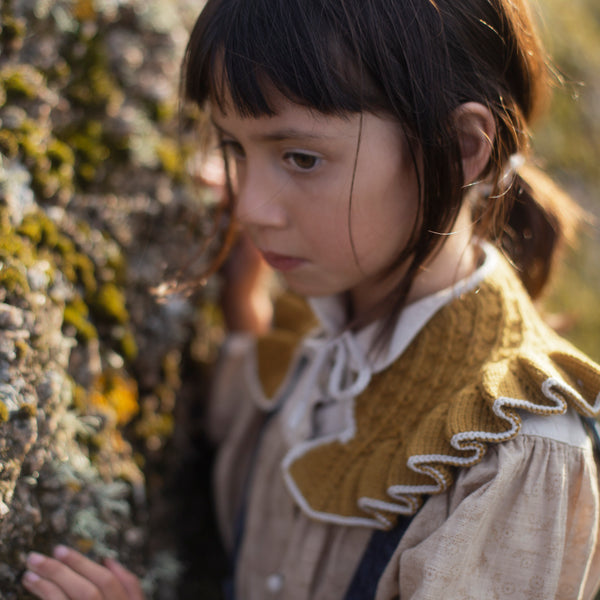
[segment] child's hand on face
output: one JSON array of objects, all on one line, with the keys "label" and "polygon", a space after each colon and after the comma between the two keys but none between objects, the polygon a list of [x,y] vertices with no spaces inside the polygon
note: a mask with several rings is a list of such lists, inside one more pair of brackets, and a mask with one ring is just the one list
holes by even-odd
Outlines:
[{"label": "child's hand on face", "polygon": [[83,598],[98,600],[145,600],[137,577],[113,560],[107,559],[102,566],[77,552],[60,545],[54,551],[53,558],[36,553],[30,553],[27,562],[28,571],[23,576],[22,583],[27,590],[42,600],[79,600]]},{"label": "child's hand on face", "polygon": [[272,315],[272,305],[267,286],[267,279],[271,271],[258,252],[246,234],[242,233],[238,238],[223,268],[224,283],[221,302],[228,331],[248,332],[259,334],[265,332],[269,327]]}]

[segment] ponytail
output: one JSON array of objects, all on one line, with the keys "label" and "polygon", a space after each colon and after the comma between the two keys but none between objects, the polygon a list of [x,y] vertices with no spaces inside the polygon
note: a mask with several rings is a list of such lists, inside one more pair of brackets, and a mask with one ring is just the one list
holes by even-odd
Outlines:
[{"label": "ponytail", "polygon": [[[576,231],[586,216],[584,211],[544,172],[528,163],[516,167],[510,185],[488,217],[480,220],[488,230],[484,237],[490,238],[500,247],[517,271],[526,289],[532,298],[538,298],[549,279],[557,257],[565,245],[572,246],[576,243]],[[485,203],[493,203],[500,198],[489,197]]]}]

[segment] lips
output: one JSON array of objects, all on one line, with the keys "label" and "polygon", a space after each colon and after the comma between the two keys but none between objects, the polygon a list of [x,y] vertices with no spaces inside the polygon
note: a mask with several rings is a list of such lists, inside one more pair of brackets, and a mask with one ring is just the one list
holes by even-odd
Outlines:
[{"label": "lips", "polygon": [[305,259],[301,258],[278,254],[270,251],[261,251],[263,259],[274,269],[280,271],[290,271],[299,267],[307,262]]}]

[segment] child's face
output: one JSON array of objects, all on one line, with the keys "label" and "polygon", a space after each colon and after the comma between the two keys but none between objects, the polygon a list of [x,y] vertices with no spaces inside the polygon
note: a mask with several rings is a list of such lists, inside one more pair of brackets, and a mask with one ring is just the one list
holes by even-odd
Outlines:
[{"label": "child's face", "polygon": [[353,300],[353,308],[357,316],[385,296],[403,275],[396,273],[382,281],[380,275],[394,260],[406,244],[416,218],[418,194],[417,181],[401,128],[396,122],[364,112],[358,158],[356,154],[361,116],[330,117],[282,99],[274,105],[278,111],[274,117],[244,118],[231,109],[226,113],[214,108],[213,118],[226,151],[235,161],[234,186],[237,198],[236,216],[266,261],[279,272],[293,291],[310,297],[349,291]]}]

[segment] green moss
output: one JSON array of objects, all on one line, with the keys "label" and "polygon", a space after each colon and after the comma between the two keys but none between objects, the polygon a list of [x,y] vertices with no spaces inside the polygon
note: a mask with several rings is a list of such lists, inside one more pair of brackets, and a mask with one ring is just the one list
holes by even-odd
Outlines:
[{"label": "green moss", "polygon": [[94,265],[91,259],[85,254],[78,252],[74,252],[70,255],[65,256],[65,260],[69,262],[75,271],[77,281],[81,283],[85,291],[86,295],[90,295],[96,292],[98,285],[96,278]]},{"label": "green moss", "polygon": [[0,153],[1,153],[10,158],[15,158],[17,155],[19,150],[19,146],[17,138],[14,133],[7,130],[0,130]]},{"label": "green moss", "polygon": [[4,16],[2,20],[0,39],[3,45],[14,44],[15,41],[24,39],[26,31],[25,20],[16,18],[9,16]]},{"label": "green moss", "polygon": [[110,152],[108,147],[103,142],[101,136],[96,137],[92,135],[82,136],[76,136],[73,141],[75,147],[85,161],[94,166],[99,165],[110,157]]},{"label": "green moss", "polygon": [[143,419],[136,423],[135,430],[137,435],[146,440],[154,438],[164,439],[172,435],[174,426],[174,417],[170,414],[146,414]]},{"label": "green moss", "polygon": [[50,160],[52,167],[57,169],[64,164],[73,165],[75,161],[75,157],[73,152],[67,144],[55,139],[48,144],[47,155]]},{"label": "green moss", "polygon": [[36,138],[32,135],[24,134],[19,137],[19,144],[24,156],[35,162],[45,157],[45,149],[42,138]]},{"label": "green moss", "polygon": [[176,179],[181,177],[184,173],[185,169],[185,162],[179,146],[177,143],[169,139],[163,139],[156,147],[156,153],[165,172],[166,172]]},{"label": "green moss", "polygon": [[75,131],[65,133],[65,144],[74,151],[74,159],[73,164],[75,172],[83,185],[87,185],[95,180],[100,166],[110,158],[111,153],[105,139],[102,126],[99,121],[92,120],[81,126],[78,126]]},{"label": "green moss", "polygon": [[66,278],[73,284],[81,284],[86,295],[91,295],[96,292],[97,286],[94,263],[87,255],[77,250],[73,241],[59,230],[56,225],[48,216],[41,212],[37,212],[26,216],[16,232],[29,239],[35,246],[49,250],[53,256],[57,266]]},{"label": "green moss", "polygon": [[4,87],[6,91],[7,99],[12,100],[32,99],[37,98],[38,88],[35,83],[28,78],[25,73],[19,70],[12,70],[2,73],[2,78],[4,82]]},{"label": "green moss", "polygon": [[48,69],[47,76],[49,80],[56,84],[62,84],[62,88],[66,85],[72,72],[70,67],[64,59],[60,58]]},{"label": "green moss", "polygon": [[85,342],[98,338],[98,334],[97,330],[91,322],[87,318],[88,313],[87,308],[84,303],[76,301],[67,305],[64,310],[64,323],[73,326],[77,333],[77,337],[81,340]]},{"label": "green moss", "polygon": [[106,264],[107,268],[111,270],[114,275],[114,281],[119,282],[125,282],[127,273],[127,266],[125,258],[121,251],[111,239],[108,239],[108,234],[104,233],[107,243],[107,247]]},{"label": "green moss", "polygon": [[38,133],[40,129],[39,125],[31,118],[26,118],[21,122],[20,122],[16,131],[20,134],[26,136]]},{"label": "green moss", "polygon": [[74,57],[73,64],[77,64],[80,68],[79,76],[74,79],[65,91],[67,97],[74,105],[78,105],[90,110],[104,110],[110,106],[119,106],[123,101],[123,95],[116,81],[111,72],[109,62],[100,36],[96,36],[82,41],[85,45],[86,52],[84,56]]},{"label": "green moss", "polygon": [[76,170],[77,174],[83,182],[92,183],[96,177],[97,171],[96,167],[88,163],[81,163]]},{"label": "green moss", "polygon": [[126,323],[129,319],[129,315],[126,308],[125,297],[123,293],[117,286],[112,283],[103,284],[92,299],[91,306],[93,311],[100,316],[120,324]]},{"label": "green moss", "polygon": [[150,112],[151,118],[155,121],[159,123],[167,123],[173,120],[176,116],[176,104],[170,101],[160,101],[153,104],[150,108]]},{"label": "green moss", "polygon": [[4,145],[9,155],[16,155],[15,148],[15,140],[32,177],[32,189],[43,198],[51,198],[58,194],[67,195],[73,192],[74,165],[75,161],[74,153],[66,143],[55,138],[50,131],[39,126],[30,119],[25,119],[14,132],[4,131],[3,135]]},{"label": "green moss", "polygon": [[17,233],[30,239],[33,244],[38,245],[43,244],[47,246],[54,247],[58,236],[55,224],[44,214],[40,212],[36,212],[25,216],[21,224],[17,229]]},{"label": "green moss", "polygon": [[138,352],[138,346],[132,331],[127,329],[119,340],[119,348],[120,352],[125,360],[131,363],[137,358]]},{"label": "green moss", "polygon": [[4,224],[0,229],[0,260],[3,264],[2,269],[5,270],[14,265],[21,265],[24,270],[33,264],[34,260],[34,251],[32,245],[15,233],[11,227]]},{"label": "green moss", "polygon": [[26,272],[16,266],[3,264],[0,270],[0,287],[11,293],[24,294],[28,293],[30,289],[27,279]]},{"label": "green moss", "polygon": [[50,199],[59,191],[60,185],[57,177],[43,169],[33,169],[32,174],[32,190],[39,196],[46,199]]}]

